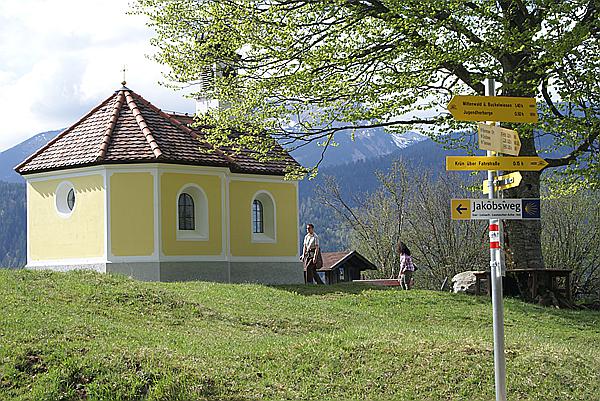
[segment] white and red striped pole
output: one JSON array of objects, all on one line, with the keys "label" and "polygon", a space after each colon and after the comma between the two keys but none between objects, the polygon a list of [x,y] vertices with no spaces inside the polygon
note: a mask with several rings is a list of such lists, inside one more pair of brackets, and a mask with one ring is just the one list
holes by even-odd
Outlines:
[{"label": "white and red striped pole", "polygon": [[489,234],[490,250],[492,250],[501,249],[500,242],[500,237],[499,224],[493,223],[492,224],[490,219],[489,230]]},{"label": "white and red striped pole", "polygon": [[[501,223],[499,219],[489,219],[489,226],[490,254],[490,278],[492,290],[493,322],[494,350],[494,360],[496,401],[506,401],[506,364],[504,352],[504,317],[502,279],[503,271],[501,252]],[[489,199],[494,199],[496,195],[494,184],[497,172],[489,170],[488,172]],[[495,81],[488,78],[486,88],[486,96],[495,96]],[[487,156],[492,156],[496,153],[487,151]],[[495,122],[489,122],[490,124],[495,125]]]}]

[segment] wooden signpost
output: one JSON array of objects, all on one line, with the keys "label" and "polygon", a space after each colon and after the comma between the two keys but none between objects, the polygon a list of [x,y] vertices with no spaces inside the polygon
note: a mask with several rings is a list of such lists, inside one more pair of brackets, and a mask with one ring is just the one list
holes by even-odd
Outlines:
[{"label": "wooden signpost", "polygon": [[457,95],[452,98],[447,108],[455,119],[461,121],[491,121],[504,122],[527,123],[534,123],[538,121],[536,102],[534,98],[515,97],[477,96],[467,96]]},{"label": "wooden signpost", "polygon": [[[511,188],[519,186],[522,179],[522,176],[520,172],[514,172],[509,174],[498,176],[494,179],[493,184],[495,190],[502,190]],[[483,194],[489,194],[489,181],[484,179],[482,188],[483,190]]]},{"label": "wooden signpost", "polygon": [[[540,171],[549,164],[544,160],[536,156],[518,157],[521,145],[518,132],[495,126],[493,122],[536,123],[538,118],[535,98],[531,98],[495,96],[495,83],[493,79],[487,79],[486,96],[454,96],[447,107],[454,118],[460,121],[484,121],[491,125],[479,124],[479,147],[487,152],[487,157],[463,156],[447,156],[446,161],[446,169],[456,171],[487,170],[488,178],[487,182],[488,196],[487,200],[455,199],[451,201],[451,214],[453,219],[465,220],[478,219],[489,219],[490,258],[492,297],[494,342],[494,364],[496,401],[506,401],[506,363],[504,353],[504,319],[502,289],[502,278],[505,269],[501,251],[502,243],[501,219],[539,218],[539,198],[525,204],[525,200],[515,199],[496,199],[497,190],[518,186],[522,177],[518,171]],[[496,177],[498,170],[516,171],[517,173]],[[511,155],[512,156],[496,156],[494,152]]]},{"label": "wooden signpost", "polygon": [[479,123],[478,126],[478,139],[479,149],[492,151],[515,156],[518,156],[521,146],[521,144],[518,133],[516,131],[496,126]]},{"label": "wooden signpost", "polygon": [[481,171],[486,170],[527,171],[540,171],[549,164],[545,160],[537,156],[522,156],[518,157],[506,156],[446,156],[446,169],[449,171]]}]

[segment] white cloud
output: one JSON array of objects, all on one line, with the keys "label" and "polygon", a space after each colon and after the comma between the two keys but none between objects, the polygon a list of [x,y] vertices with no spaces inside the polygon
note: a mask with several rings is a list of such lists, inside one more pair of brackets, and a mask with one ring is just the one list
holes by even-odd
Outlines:
[{"label": "white cloud", "polygon": [[7,149],[40,132],[63,128],[73,123],[120,87],[123,65],[127,66],[127,86],[159,107],[184,112],[194,112],[193,100],[184,98],[182,94],[159,85],[164,68],[145,56],[154,52],[148,42],[153,32],[146,27],[143,16],[126,15],[128,3],[122,0],[1,0],[0,5],[0,111],[2,118],[0,129],[0,152]]}]

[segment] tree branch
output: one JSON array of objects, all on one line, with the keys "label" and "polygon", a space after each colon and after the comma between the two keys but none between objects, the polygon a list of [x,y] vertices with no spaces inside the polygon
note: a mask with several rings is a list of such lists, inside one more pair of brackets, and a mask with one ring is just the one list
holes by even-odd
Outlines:
[{"label": "tree branch", "polygon": [[567,155],[561,158],[546,159],[549,165],[545,168],[551,168],[563,166],[570,164],[573,161],[579,156],[591,149],[592,145],[598,138],[600,134],[600,129],[595,129],[597,130],[591,132],[579,146]]},{"label": "tree branch", "polygon": [[442,62],[441,66],[445,68],[451,72],[455,75],[468,86],[472,89],[479,95],[483,96],[485,93],[485,87],[483,83],[479,82],[474,82],[472,74],[465,66],[459,63],[455,62],[445,61],[447,62]]},{"label": "tree branch", "polygon": [[564,118],[564,115],[557,109],[552,100],[548,92],[548,83],[549,77],[547,74],[542,81],[541,91],[544,99],[551,110],[556,116],[560,118]]}]

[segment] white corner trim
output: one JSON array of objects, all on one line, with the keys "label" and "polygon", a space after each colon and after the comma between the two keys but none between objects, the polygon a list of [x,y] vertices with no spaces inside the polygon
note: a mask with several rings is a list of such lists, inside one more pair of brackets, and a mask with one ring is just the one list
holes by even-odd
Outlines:
[{"label": "white corner trim", "polygon": [[297,242],[298,244],[296,257],[299,258],[300,256],[300,239],[301,235],[299,233],[300,222],[299,221],[299,181],[295,181],[296,201],[296,208],[295,206],[296,214],[295,218],[296,222],[296,228]]},{"label": "white corner trim", "polygon": [[161,205],[159,172],[158,168],[154,168],[151,172],[153,176],[153,202],[154,224],[153,226],[154,230],[154,250],[153,255],[158,261],[160,258],[161,240],[162,236],[161,227],[161,213],[162,209]]},{"label": "white corner trim", "polygon": [[30,198],[29,194],[31,187],[30,181],[26,178],[26,184],[25,188],[26,192],[26,263],[29,264],[31,260],[31,246],[30,233],[31,229],[30,220]]},{"label": "white corner trim", "polygon": [[110,233],[110,220],[109,203],[110,197],[109,186],[109,182],[106,169],[105,168],[102,172],[104,188],[104,237],[104,257],[108,262],[111,248]]},{"label": "white corner trim", "polygon": [[111,186],[111,182],[110,178],[112,174],[107,170],[105,170],[104,174],[106,181],[106,214],[107,244],[107,248],[106,252],[107,256],[107,261],[112,261],[113,256],[112,251],[112,237],[111,214],[111,199],[112,193]]},{"label": "white corner trim", "polygon": [[230,263],[231,255],[231,224],[230,201],[230,175],[225,175],[222,181],[222,222],[223,226],[222,231],[223,235],[222,252],[226,255],[227,263],[227,282],[231,282],[231,261]]},{"label": "white corner trim", "polygon": [[153,254],[149,257],[153,258],[149,261],[155,262],[159,262],[159,249],[157,245],[157,241],[161,238],[158,233],[159,223],[156,217],[159,209],[160,209],[160,204],[157,203],[158,195],[158,188],[156,184],[158,175],[158,170],[154,168],[147,171],[153,178],[152,182],[153,184],[153,217],[154,221],[153,228]]}]

